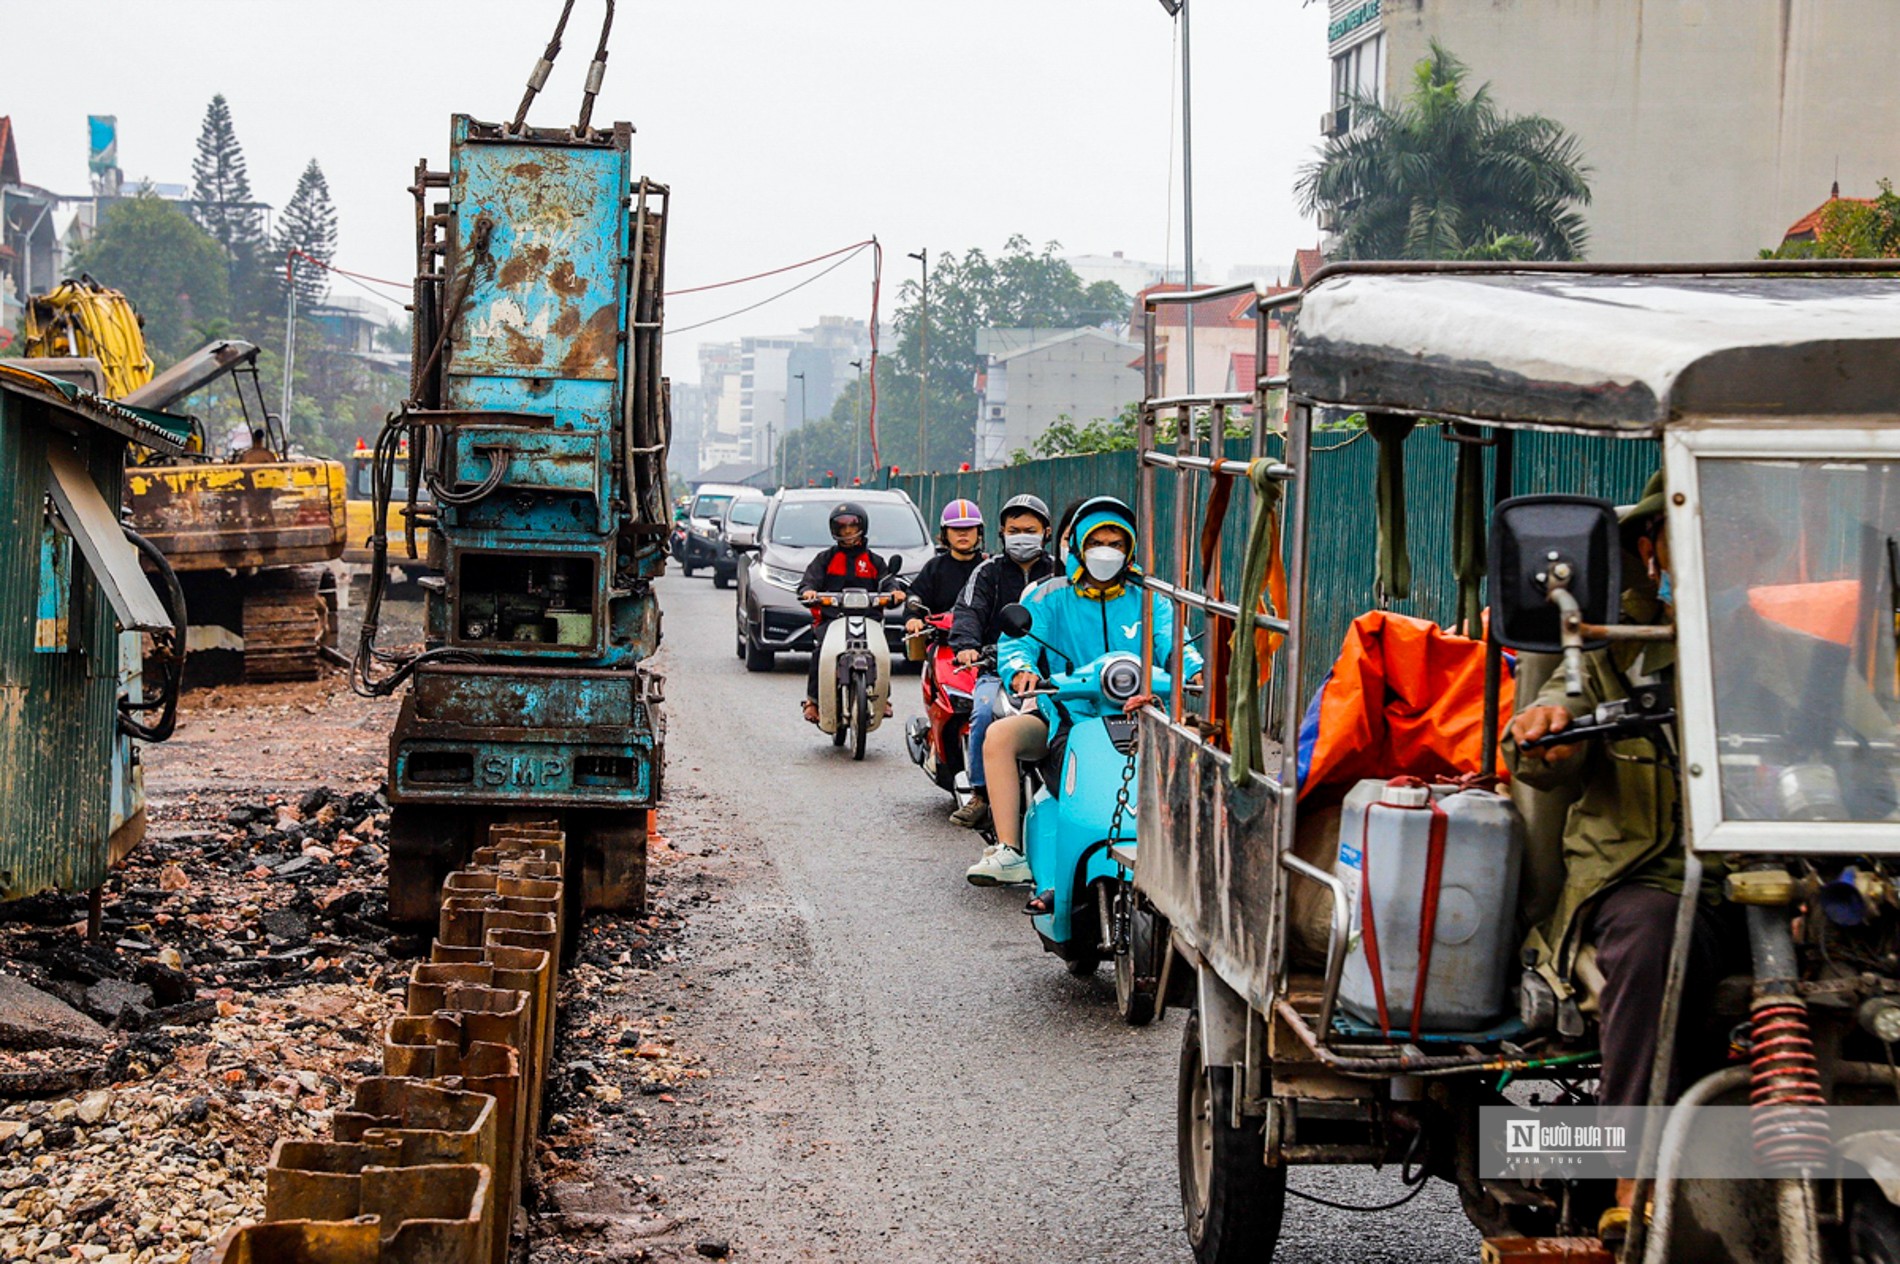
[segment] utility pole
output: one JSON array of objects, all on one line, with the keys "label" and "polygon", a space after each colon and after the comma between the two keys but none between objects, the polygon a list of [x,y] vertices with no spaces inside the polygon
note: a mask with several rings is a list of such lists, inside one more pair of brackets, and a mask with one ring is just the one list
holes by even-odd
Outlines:
[{"label": "utility pole", "polygon": [[[1184,289],[1194,290],[1193,183],[1192,164],[1190,0],[1159,0],[1163,8],[1180,23],[1181,41],[1183,173]],[[1186,373],[1185,382],[1186,393],[1192,394],[1195,387],[1194,305],[1185,304]]]},{"label": "utility pole", "polygon": [[774,427],[768,421],[767,428],[767,464],[773,470],[775,482],[782,486],[783,481],[780,470],[777,451],[774,440]]},{"label": "utility pole", "polygon": [[928,358],[928,342],[930,323],[928,299],[928,248],[907,256],[919,261],[922,269],[921,307],[922,315],[920,346],[920,390],[919,445],[916,469],[921,472],[928,469],[927,450],[928,387],[929,383]]},{"label": "utility pole", "polygon": [[[287,296],[286,337],[281,409],[279,427],[286,449],[288,448],[288,422],[292,399],[292,378],[295,354],[296,275],[297,256],[291,252],[286,259]],[[288,451],[279,454],[280,458],[288,458]],[[268,422],[265,418],[265,430],[268,441]]]},{"label": "utility pole", "polygon": [[849,362],[857,371],[857,390],[855,400],[854,442],[851,477],[860,477],[863,412],[863,383],[864,361],[860,359]]}]

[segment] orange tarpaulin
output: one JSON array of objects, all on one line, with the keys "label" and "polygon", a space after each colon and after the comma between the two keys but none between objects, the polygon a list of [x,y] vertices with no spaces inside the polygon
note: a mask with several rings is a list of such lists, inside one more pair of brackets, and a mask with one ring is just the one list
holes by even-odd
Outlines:
[{"label": "orange tarpaulin", "polygon": [[[1461,776],[1478,771],[1482,745],[1485,643],[1450,633],[1430,621],[1377,610],[1361,616],[1352,623],[1337,661],[1303,719],[1300,735],[1300,794],[1304,798],[1323,786],[1342,790],[1362,779],[1410,775],[1428,778]],[[1512,715],[1515,684],[1507,670],[1500,684],[1500,715]],[[1507,776],[1500,761],[1496,775]]]},{"label": "orange tarpaulin", "polygon": [[1794,631],[1838,645],[1847,646],[1853,643],[1855,625],[1859,615],[1861,585],[1857,579],[1753,587],[1747,591],[1750,608],[1763,619]]}]

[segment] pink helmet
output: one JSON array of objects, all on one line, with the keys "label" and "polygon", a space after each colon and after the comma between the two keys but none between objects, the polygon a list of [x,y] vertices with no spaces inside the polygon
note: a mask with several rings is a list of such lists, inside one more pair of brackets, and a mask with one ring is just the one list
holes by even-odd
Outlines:
[{"label": "pink helmet", "polygon": [[940,520],[940,526],[946,528],[982,527],[984,521],[980,509],[974,501],[962,498],[951,500],[943,509]]}]

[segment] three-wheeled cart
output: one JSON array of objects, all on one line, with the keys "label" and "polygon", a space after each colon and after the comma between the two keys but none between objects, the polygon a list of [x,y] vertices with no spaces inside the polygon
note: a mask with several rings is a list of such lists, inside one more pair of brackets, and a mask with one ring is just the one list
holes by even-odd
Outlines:
[{"label": "three-wheeled cart", "polygon": [[[1632,644],[1668,649],[1670,667],[1643,723],[1643,749],[1662,754],[1687,843],[1653,1065],[1667,1072],[1687,1035],[1678,1029],[1686,990],[1730,1033],[1727,1063],[1698,1077],[1675,1099],[1675,1111],[1644,1113],[1635,1158],[1635,1207],[1621,1259],[1900,1259],[1900,1126],[1843,1110],[1894,1103],[1900,1033],[1900,281],[1867,274],[1883,264],[1643,268],[1583,265],[1362,264],[1328,267],[1298,293],[1260,293],[1256,311],[1258,376],[1240,391],[1166,397],[1158,311],[1219,300],[1225,310],[1245,287],[1147,298],[1149,392],[1141,427],[1142,561],[1211,654],[1208,701],[1143,712],[1135,890],[1167,929],[1156,984],[1163,1004],[1187,1007],[1178,1079],[1180,1182],[1191,1245],[1202,1264],[1271,1259],[1299,1165],[1399,1165],[1408,1183],[1435,1177],[1454,1183],[1491,1260],[1518,1260],[1567,1237],[1575,1258],[1607,1260],[1598,1220],[1613,1185],[1547,1168],[1501,1176],[1503,1137],[1486,1109],[1595,1103],[1599,1028],[1587,969],[1556,993],[1515,956],[1566,882],[1570,802],[1499,770],[1500,734],[1553,677]],[[1389,737],[1441,699],[1338,687],[1368,677],[1367,633],[1408,613],[1421,637],[1462,635],[1476,668],[1455,683],[1474,700],[1441,746],[1451,768],[1404,766],[1416,744],[1371,742],[1346,762],[1378,778],[1461,778],[1477,794],[1510,796],[1520,867],[1509,906],[1479,903],[1458,934],[1507,929],[1494,1022],[1447,1031],[1365,1012],[1371,880],[1358,850],[1303,779],[1330,725]],[[1629,503],[1664,470],[1672,585],[1663,614],[1627,623],[1619,599],[1619,523],[1609,502]],[[1698,898],[1747,928],[1740,966],[1711,979],[1687,967]],[[1710,1180],[1723,1157],[1711,1107],[1740,1104],[1753,1172]],[[1428,964],[1453,959],[1453,931],[1435,909],[1410,999],[1426,1010]],[[1626,758],[1634,728],[1611,729],[1592,758]],[[1221,544],[1244,530],[1244,562],[1223,565]],[[1653,1106],[1666,1104],[1668,1074],[1651,1076]]]}]

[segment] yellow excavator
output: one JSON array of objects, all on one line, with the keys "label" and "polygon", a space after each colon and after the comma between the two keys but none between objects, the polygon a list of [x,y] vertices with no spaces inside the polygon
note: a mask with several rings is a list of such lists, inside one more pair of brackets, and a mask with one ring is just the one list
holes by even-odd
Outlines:
[{"label": "yellow excavator", "polygon": [[133,528],[156,545],[179,576],[189,608],[186,684],[315,679],[336,647],[337,570],[329,565],[343,554],[346,536],[345,470],[340,462],[292,455],[279,417],[267,410],[257,372],[258,347],[235,338],[212,341],[157,375],[146,349],[140,319],[126,296],[83,275],[27,302],[23,348],[35,371],[75,382],[97,394],[137,407],[176,411],[181,401],[229,374],[245,425],[241,440],[221,444],[196,420],[189,453],[175,460],[134,453],[126,471],[125,501]]}]

